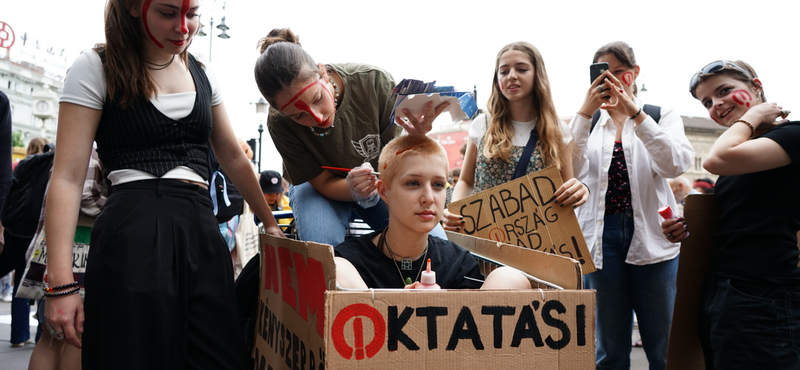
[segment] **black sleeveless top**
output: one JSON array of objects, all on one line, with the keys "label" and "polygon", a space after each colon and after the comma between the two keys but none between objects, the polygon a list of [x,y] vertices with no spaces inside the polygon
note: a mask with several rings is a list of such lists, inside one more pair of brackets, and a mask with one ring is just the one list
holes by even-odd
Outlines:
[{"label": "black sleeveless top", "polygon": [[105,167],[106,175],[115,170],[126,169],[134,169],[144,171],[159,177],[177,166],[182,165],[194,170],[205,180],[209,179],[208,159],[209,139],[212,128],[211,99],[212,91],[208,79],[199,62],[189,53],[188,58],[189,70],[192,76],[196,90],[195,102],[191,114],[178,120],[174,120],[164,115],[148,100],[140,99],[133,102],[130,107],[124,108],[113,102],[108,95],[103,106],[102,115],[95,137],[99,157]]}]

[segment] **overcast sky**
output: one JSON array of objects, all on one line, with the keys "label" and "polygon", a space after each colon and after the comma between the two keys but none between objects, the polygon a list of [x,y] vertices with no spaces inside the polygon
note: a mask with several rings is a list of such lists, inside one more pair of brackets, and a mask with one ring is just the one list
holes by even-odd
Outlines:
[{"label": "overcast sky", "polygon": [[[228,0],[223,13],[223,0],[205,0],[201,12],[206,33],[212,16],[216,27],[224,13],[231,38],[224,40],[216,37],[220,31],[214,28],[210,64],[221,83],[227,108],[237,134],[244,138],[257,137],[258,120],[253,103],[260,98],[253,77],[257,41],[273,28],[289,27],[300,36],[303,46],[320,63],[359,62],[377,65],[389,71],[397,81],[406,78],[427,80],[469,91],[477,84],[479,106],[484,108],[489,93],[497,50],[510,42],[527,40],[539,48],[545,61],[559,116],[571,116],[580,106],[589,84],[589,65],[595,50],[607,42],[619,40],[628,42],[634,49],[641,72],[637,82],[649,90],[639,94],[646,102],[676,109],[681,115],[706,116],[705,109],[688,94],[688,81],[693,74],[707,63],[719,59],[742,59],[753,65],[764,85],[767,99],[778,103],[800,115],[797,63],[800,59],[797,25],[799,2],[789,0],[735,1],[606,1],[528,0],[524,1],[470,0],[465,1],[413,0],[404,1]],[[26,31],[30,38],[42,40],[56,49],[66,48],[70,58],[97,42],[104,42],[103,25],[104,0],[0,0],[0,20],[10,24],[19,36]],[[266,129],[263,169],[281,170],[279,156],[272,150]],[[189,50],[208,58],[210,41],[207,36],[196,38]]]}]

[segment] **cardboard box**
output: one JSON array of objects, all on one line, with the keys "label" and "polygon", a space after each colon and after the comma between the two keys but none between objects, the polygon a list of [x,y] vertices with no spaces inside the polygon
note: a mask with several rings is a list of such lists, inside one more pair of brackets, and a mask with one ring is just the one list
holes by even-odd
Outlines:
[{"label": "cardboard box", "polygon": [[531,249],[569,257],[578,260],[581,264],[583,275],[596,271],[595,267],[573,208],[557,206],[553,194],[563,183],[560,173],[555,166],[544,169],[446,205],[449,211],[463,216],[465,223],[460,231],[466,234]]},{"label": "cardboard box", "polygon": [[[261,234],[262,275],[253,353],[257,369],[390,369],[406,367],[417,369],[483,369],[487,368],[570,369],[593,369],[595,361],[594,290],[499,290],[489,291],[467,290],[414,291],[386,290],[343,291],[335,289],[335,272],[332,246],[278,238]],[[566,286],[574,286],[581,278],[579,263],[570,259],[476,238],[467,243],[477,250],[499,249],[526,265],[529,272],[545,270],[550,279]]]}]

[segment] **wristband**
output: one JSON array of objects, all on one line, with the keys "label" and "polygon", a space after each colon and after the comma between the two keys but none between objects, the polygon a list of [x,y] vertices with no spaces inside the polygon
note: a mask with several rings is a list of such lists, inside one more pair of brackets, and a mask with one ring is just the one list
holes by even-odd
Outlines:
[{"label": "wristband", "polygon": [[78,293],[80,291],[80,287],[75,287],[75,288],[71,290],[53,293],[48,292],[43,295],[46,297],[61,297]]},{"label": "wristband", "polygon": [[575,112],[580,116],[587,119],[591,119],[592,117],[589,115],[580,111]]},{"label": "wristband", "polygon": [[71,283],[59,286],[43,288],[44,292],[51,292],[56,290],[60,290],[75,287],[76,287],[80,284],[76,281],[72,282],[74,283]]},{"label": "wristband", "polygon": [[750,128],[751,132],[750,138],[754,137],[756,132],[756,131],[753,125],[745,120],[738,119],[733,122],[733,123],[740,122],[745,124]]},{"label": "wristband", "polygon": [[637,110],[637,113],[630,117],[631,120],[635,119],[642,111],[642,108],[639,108],[638,112]]}]

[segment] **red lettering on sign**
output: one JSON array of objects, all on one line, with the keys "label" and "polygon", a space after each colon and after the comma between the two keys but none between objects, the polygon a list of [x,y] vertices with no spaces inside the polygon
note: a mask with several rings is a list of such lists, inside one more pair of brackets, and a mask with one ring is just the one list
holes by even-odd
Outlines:
[{"label": "red lettering on sign", "polygon": [[273,293],[279,294],[278,265],[276,257],[275,247],[269,244],[265,244],[264,249],[264,259],[262,265],[262,270],[264,273],[264,289],[268,290],[272,289]]},{"label": "red lettering on sign", "polygon": [[297,308],[299,315],[307,322],[309,313],[316,314],[317,324],[317,331],[320,336],[324,338],[324,294],[326,290],[325,278],[322,264],[318,261],[312,258],[306,259],[302,254],[294,252],[295,275],[297,278],[298,303]]},{"label": "red lettering on sign", "polygon": [[278,255],[280,264],[282,297],[284,301],[296,310],[297,306],[296,292],[292,286],[292,258],[289,250],[285,248],[278,248]]},{"label": "red lettering on sign", "polygon": [[[349,360],[355,352],[356,360],[361,360],[365,358],[370,358],[376,355],[382,347],[386,336],[386,325],[383,316],[374,308],[366,304],[352,304],[342,309],[336,316],[331,328],[331,336],[335,348],[341,357]],[[363,324],[361,317],[365,317],[371,321],[374,329],[374,336],[370,342],[365,346],[363,346],[364,339]],[[353,324],[355,349],[348,344],[345,337],[344,332],[345,325],[351,318],[355,318]]]}]

